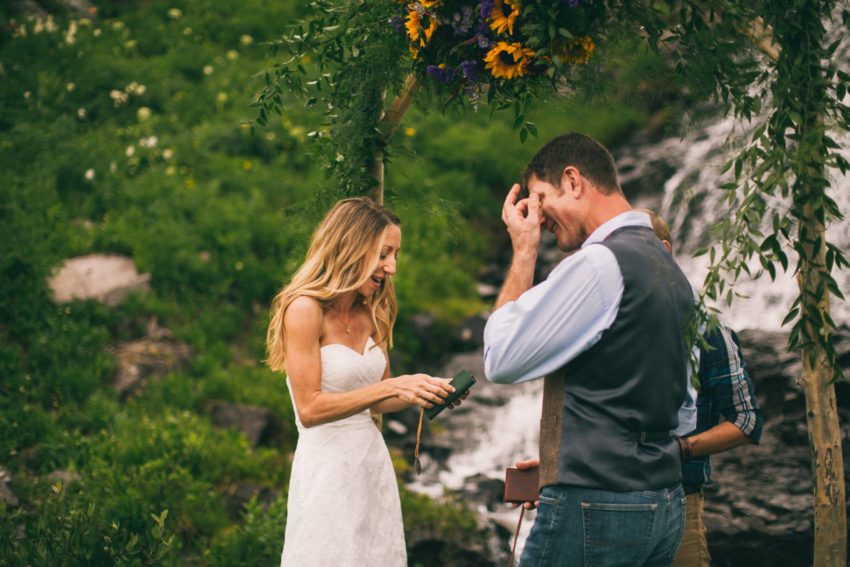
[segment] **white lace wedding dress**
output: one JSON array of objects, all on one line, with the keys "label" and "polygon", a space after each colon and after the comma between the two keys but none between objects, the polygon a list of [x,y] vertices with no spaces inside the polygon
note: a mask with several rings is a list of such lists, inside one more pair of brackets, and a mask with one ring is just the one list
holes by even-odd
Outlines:
[{"label": "white lace wedding dress", "polygon": [[[286,530],[281,567],[407,566],[407,562],[398,487],[386,444],[367,410],[344,419],[308,428],[304,427],[296,415],[299,437],[294,458],[289,486]],[[321,346],[322,390],[326,392],[345,392],[378,382],[383,375],[387,362],[382,351],[370,337],[362,354],[340,344]]]}]

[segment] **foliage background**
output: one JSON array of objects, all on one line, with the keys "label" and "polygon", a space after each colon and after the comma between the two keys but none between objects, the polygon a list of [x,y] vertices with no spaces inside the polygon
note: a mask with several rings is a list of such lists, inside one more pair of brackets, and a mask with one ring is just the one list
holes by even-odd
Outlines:
[{"label": "foliage background", "polygon": [[[42,2],[52,19],[24,20],[5,2],[0,9],[0,462],[11,474],[20,506],[0,506],[0,565],[237,564],[275,564],[282,545],[289,463],[296,439],[291,406],[283,380],[262,365],[267,306],[275,291],[302,259],[311,230],[328,203],[321,190],[328,182],[306,134],[320,125],[323,117],[295,102],[252,134],[250,99],[260,86],[255,76],[269,66],[263,45],[309,7],[297,2],[169,0],[97,2],[90,20],[64,10],[60,2]],[[397,283],[401,312],[396,334],[396,374],[438,361],[447,345],[437,340],[424,345],[409,323],[414,313],[433,313],[441,330],[488,306],[477,297],[475,282],[481,268],[503,255],[505,240],[499,217],[502,197],[538,144],[519,144],[510,115],[452,111],[447,115],[414,111],[406,118],[387,170],[387,202],[404,220],[404,247]],[[543,139],[576,128],[614,146],[668,101],[669,83],[657,57],[626,43],[609,48],[614,76],[601,69],[594,100],[552,100],[531,116]],[[126,254],[152,277],[152,293],[135,296],[113,309],[88,300],[56,305],[45,282],[63,259],[95,252]],[[123,403],[111,385],[117,366],[109,347],[142,337],[152,316],[194,352],[189,369],[166,376]],[[217,399],[271,408],[284,426],[278,444],[253,449],[239,433],[212,428],[208,408]],[[458,526],[475,526],[474,516],[459,505],[442,506],[402,490],[407,535],[427,532],[451,539]],[[267,487],[279,496],[270,507],[253,502],[236,513],[228,510],[226,493],[240,481]],[[46,479],[56,469],[75,472],[81,479],[66,485]]]}]

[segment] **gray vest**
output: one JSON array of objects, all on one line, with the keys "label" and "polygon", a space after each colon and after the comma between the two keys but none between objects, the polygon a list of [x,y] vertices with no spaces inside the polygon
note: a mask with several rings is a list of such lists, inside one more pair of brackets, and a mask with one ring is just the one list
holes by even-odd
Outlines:
[{"label": "gray vest", "polygon": [[562,484],[616,491],[652,490],[676,486],[682,479],[678,444],[667,434],[677,426],[677,412],[684,399],[689,359],[684,334],[694,307],[693,290],[684,275],[650,228],[630,226],[616,230],[599,244],[608,248],[615,256],[624,280],[624,292],[615,321],[596,344],[545,381],[543,418],[541,424],[541,485]]}]

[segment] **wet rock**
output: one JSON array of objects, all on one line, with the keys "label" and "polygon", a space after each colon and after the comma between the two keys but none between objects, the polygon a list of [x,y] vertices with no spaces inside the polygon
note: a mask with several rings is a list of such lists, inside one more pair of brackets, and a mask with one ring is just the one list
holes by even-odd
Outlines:
[{"label": "wet rock", "polygon": [[19,500],[11,489],[10,484],[12,480],[12,476],[5,467],[0,467],[0,501],[10,507],[17,507],[19,504]]},{"label": "wet rock", "polygon": [[184,368],[191,356],[191,349],[186,345],[165,341],[145,339],[121,344],[113,349],[118,363],[118,370],[115,377],[114,384],[122,400],[141,389],[151,380]]},{"label": "wet rock", "polygon": [[394,419],[389,419],[385,421],[385,425],[387,432],[393,434],[397,436],[405,436],[409,431],[407,427],[399,421]]},{"label": "wet rock", "polygon": [[276,439],[280,432],[279,423],[274,413],[269,409],[262,407],[220,402],[212,404],[211,413],[211,421],[215,427],[235,429],[242,432],[252,447],[269,443]]},{"label": "wet rock", "polygon": [[464,501],[470,504],[479,504],[485,507],[489,510],[494,510],[495,506],[503,503],[505,484],[503,480],[491,478],[481,474],[477,474],[464,480],[463,488],[460,490],[463,495]]},{"label": "wet rock", "polygon": [[139,273],[132,259],[125,256],[94,254],[66,260],[48,282],[56,302],[63,303],[78,299],[93,299],[111,306],[117,305],[131,293],[149,291],[150,275]]},{"label": "wet rock", "polygon": [[483,345],[483,334],[487,319],[484,315],[480,314],[465,318],[458,323],[452,332],[452,336],[456,344],[457,350],[470,350],[478,348]]}]

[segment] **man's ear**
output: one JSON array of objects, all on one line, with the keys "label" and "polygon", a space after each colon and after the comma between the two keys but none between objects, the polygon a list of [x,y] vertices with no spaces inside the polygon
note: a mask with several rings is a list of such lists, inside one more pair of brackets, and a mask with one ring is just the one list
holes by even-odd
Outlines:
[{"label": "man's ear", "polygon": [[577,168],[573,166],[566,166],[562,172],[561,185],[564,189],[571,192],[573,196],[577,196],[577,191],[580,192],[583,188],[581,175]]},{"label": "man's ear", "polygon": [[662,240],[662,243],[664,247],[668,250],[668,252],[672,253],[672,245],[670,241],[666,240]]}]

